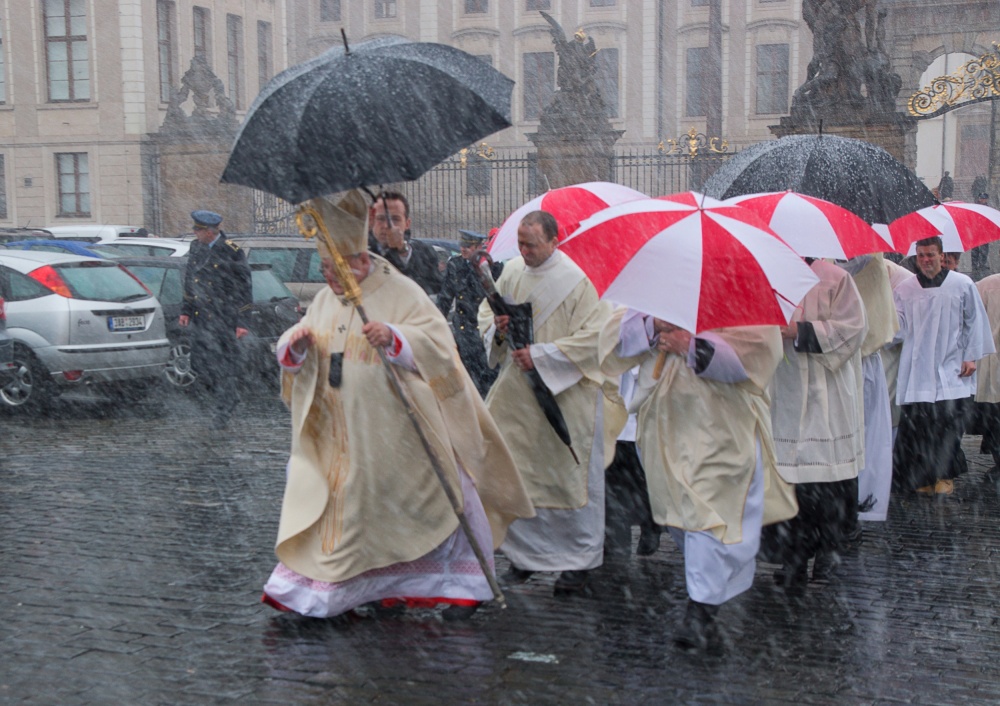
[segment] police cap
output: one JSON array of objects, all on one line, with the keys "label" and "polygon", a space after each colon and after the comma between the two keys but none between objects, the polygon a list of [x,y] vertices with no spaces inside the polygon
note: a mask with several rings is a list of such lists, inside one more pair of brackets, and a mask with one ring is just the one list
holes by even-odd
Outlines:
[{"label": "police cap", "polygon": [[206,210],[196,210],[191,212],[191,216],[195,224],[200,226],[217,227],[220,225],[223,219],[222,216],[214,212]]},{"label": "police cap", "polygon": [[480,246],[485,242],[486,236],[470,230],[458,229],[461,236],[460,241],[462,245],[471,246]]}]

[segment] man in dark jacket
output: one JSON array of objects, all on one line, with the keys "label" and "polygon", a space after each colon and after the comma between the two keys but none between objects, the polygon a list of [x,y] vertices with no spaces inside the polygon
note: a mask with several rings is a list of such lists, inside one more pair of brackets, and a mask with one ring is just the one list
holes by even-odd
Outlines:
[{"label": "man in dark jacket", "polygon": [[[486,293],[476,269],[486,236],[467,230],[460,230],[460,254],[448,259],[437,304],[447,318],[454,302],[455,309],[450,322],[461,359],[483,398],[498,375],[498,369],[490,369],[487,363],[484,345],[478,331],[478,308]],[[502,263],[496,263],[490,266],[494,280],[499,277],[502,270]]]},{"label": "man in dark jacket", "polygon": [[236,385],[239,357],[237,341],[248,333],[247,320],[252,303],[251,272],[244,252],[220,230],[222,216],[209,210],[192,211],[193,229],[196,239],[189,252],[184,281],[184,299],[178,324],[189,332],[192,368],[212,404],[217,426],[226,426],[238,399]]},{"label": "man in dark jacket", "polygon": [[372,235],[369,239],[369,250],[383,256],[401,272],[421,286],[428,295],[436,295],[441,289],[441,274],[437,256],[433,248],[427,244],[405,237],[411,226],[408,202],[403,193],[387,191],[381,194],[371,208],[369,221],[372,227]]}]

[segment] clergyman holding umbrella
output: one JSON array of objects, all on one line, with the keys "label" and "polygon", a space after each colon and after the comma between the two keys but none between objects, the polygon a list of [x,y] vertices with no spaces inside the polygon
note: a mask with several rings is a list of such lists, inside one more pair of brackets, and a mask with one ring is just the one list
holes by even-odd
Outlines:
[{"label": "clergyman holding umbrella", "polygon": [[533,510],[513,460],[473,383],[454,354],[454,340],[443,317],[419,286],[378,255],[367,251],[367,202],[357,189],[333,201],[320,197],[309,202],[329,228],[332,243],[344,257],[364,299],[368,324],[345,292],[354,284],[341,281],[328,245],[318,238],[327,288],[319,293],[301,322],[283,334],[276,352],[283,371],[282,395],[292,414],[293,439],[276,549],[280,561],[264,587],[264,603],[312,617],[333,617],[367,603],[448,604],[444,618],[465,618],[493,594],[486,575],[477,567],[477,559],[417,433],[380,360],[380,348],[403,383],[442,465],[446,481],[462,503],[466,522],[480,547],[498,547],[513,519],[533,516]]}]

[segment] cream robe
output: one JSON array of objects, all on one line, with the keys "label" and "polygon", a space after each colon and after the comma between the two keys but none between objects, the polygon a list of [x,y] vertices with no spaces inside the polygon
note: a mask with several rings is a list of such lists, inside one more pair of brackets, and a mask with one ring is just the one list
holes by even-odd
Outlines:
[{"label": "cream robe", "polygon": [[[896,401],[896,392],[899,364],[902,347],[901,343],[893,341],[885,345],[881,353],[889,396],[892,425],[894,433],[899,424],[900,418],[900,409]],[[893,262],[887,260],[884,263],[889,279],[892,292],[903,282],[915,276],[912,272]],[[897,316],[897,331],[898,329],[898,314]]]},{"label": "cream robe", "polygon": [[853,277],[865,308],[868,331],[862,344],[862,361],[864,400],[864,428],[865,464],[858,475],[858,496],[860,506],[870,505],[870,509],[859,513],[859,519],[869,521],[886,521],[891,488],[892,470],[892,446],[891,411],[889,403],[887,381],[880,355],[884,346],[892,341],[898,329],[898,318],[895,308],[889,276],[881,254],[861,256],[842,265]]},{"label": "cream robe", "polygon": [[[283,375],[283,396],[292,414],[292,449],[275,553],[286,567],[311,579],[332,583],[346,580],[369,570],[418,559],[438,546],[456,530],[458,522],[406,412],[397,399],[377,353],[361,333],[362,321],[354,308],[325,287],[314,300],[302,322],[283,334],[282,344],[297,327],[308,326],[317,338],[298,373]],[[393,324],[407,340],[418,371],[395,367],[458,498],[462,498],[456,459],[473,478],[491,526],[495,548],[503,541],[507,527],[514,519],[534,515],[525,489],[499,432],[458,357],[448,324],[421,288],[374,253],[372,271],[361,283],[364,308],[370,320]],[[333,389],[328,382],[330,353],[344,352],[341,386]]]},{"label": "cream robe", "polygon": [[[1000,355],[994,353],[986,356],[979,361],[977,367],[977,382],[976,403],[1000,403]],[[989,321],[995,346],[1000,346],[1000,274],[995,274],[982,279],[976,285],[982,299]]]},{"label": "cream robe", "polygon": [[760,441],[764,473],[764,525],[792,518],[798,513],[793,488],[777,475],[766,389],[781,355],[780,336],[776,327],[721,328],[712,332],[733,348],[749,378],[736,384],[698,377],[682,356],[670,355],[658,381],[651,376],[659,351],[652,350],[635,357],[621,357],[616,353],[624,311],[617,311],[605,326],[600,339],[602,370],[609,375],[619,375],[636,365],[640,365],[635,393],[629,409],[638,413],[637,443],[641,449],[654,518],[658,523],[692,532],[709,532],[726,545],[743,541],[742,518],[756,463],[756,442]]},{"label": "cream robe", "polygon": [[793,320],[811,322],[822,353],[798,353],[790,340],[784,340],[784,358],[778,366],[771,385],[771,413],[779,474],[787,481],[794,483],[834,482],[856,477],[864,464],[863,401],[863,381],[860,350],[867,331],[864,307],[853,279],[841,267],[817,259],[810,265],[821,281],[808,293],[794,313]]},{"label": "cream robe", "polygon": [[902,342],[897,388],[897,403],[901,405],[919,402],[933,402],[971,397],[976,391],[976,375],[963,378],[959,376],[962,361],[976,361],[995,351],[989,320],[975,285],[969,277],[956,271],[948,272],[940,287],[923,288],[916,277],[903,283],[896,288],[894,295],[900,322],[900,329],[895,340]]},{"label": "cream robe", "polygon": [[[486,403],[505,439],[536,508],[577,509],[588,503],[588,474],[596,432],[603,433],[595,424],[598,404],[606,404],[602,388],[606,381],[598,366],[597,343],[601,327],[611,313],[611,306],[599,300],[595,289],[576,264],[557,250],[540,267],[527,268],[521,256],[508,261],[495,287],[501,295],[516,303],[531,302],[535,323],[532,359],[542,378],[552,391],[566,421],[574,450],[579,458],[579,465],[548,423],[522,371],[513,364],[508,341],[499,346],[494,343],[494,315],[485,299],[479,309],[479,322],[491,367],[502,366],[500,374],[487,396]],[[604,471],[604,443],[597,443],[600,459],[594,459]]]}]

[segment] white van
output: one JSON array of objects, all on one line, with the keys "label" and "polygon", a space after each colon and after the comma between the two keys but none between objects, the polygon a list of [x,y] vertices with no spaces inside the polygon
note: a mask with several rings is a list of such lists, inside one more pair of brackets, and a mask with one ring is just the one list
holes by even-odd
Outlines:
[{"label": "white van", "polygon": [[118,225],[57,225],[55,226],[47,226],[44,230],[48,231],[56,238],[69,239],[94,243],[112,241],[121,236],[140,237],[147,237],[151,235],[145,227]]}]

